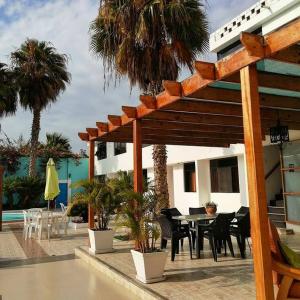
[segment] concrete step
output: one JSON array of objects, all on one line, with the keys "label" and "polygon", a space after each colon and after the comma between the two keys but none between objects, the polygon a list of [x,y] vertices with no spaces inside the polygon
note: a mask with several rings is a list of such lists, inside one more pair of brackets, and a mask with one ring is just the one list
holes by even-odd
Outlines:
[{"label": "concrete step", "polygon": [[268,213],[269,217],[271,221],[279,221],[284,222],[285,220],[285,216],[284,214]]},{"label": "concrete step", "polygon": [[272,220],[273,224],[278,228],[283,228],[281,229],[286,228],[286,223],[284,221],[280,221]]},{"label": "concrete step", "polygon": [[268,213],[283,214],[285,214],[285,210],[284,207],[276,206],[268,206]]},{"label": "concrete step", "polygon": [[277,200],[273,199],[275,200],[270,200],[270,206],[280,207],[284,207],[284,201],[282,200]]}]

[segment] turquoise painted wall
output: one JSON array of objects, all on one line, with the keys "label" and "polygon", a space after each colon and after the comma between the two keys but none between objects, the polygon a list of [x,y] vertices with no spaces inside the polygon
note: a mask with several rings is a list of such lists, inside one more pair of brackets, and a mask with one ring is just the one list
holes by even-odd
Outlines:
[{"label": "turquoise painted wall", "polygon": [[[59,180],[65,181],[68,179],[70,180],[71,184],[77,181],[88,178],[88,158],[82,158],[78,162],[71,159],[63,159],[61,160],[57,169]],[[28,164],[29,160],[28,157],[22,157],[20,160],[20,165],[18,170],[14,175],[8,174],[4,174],[4,177],[9,177],[13,176],[20,177],[28,175]],[[45,174],[45,170],[39,169],[39,162],[37,162],[37,166],[38,174]],[[76,191],[75,189],[71,189],[71,197]],[[6,202],[4,198],[4,203]]]}]

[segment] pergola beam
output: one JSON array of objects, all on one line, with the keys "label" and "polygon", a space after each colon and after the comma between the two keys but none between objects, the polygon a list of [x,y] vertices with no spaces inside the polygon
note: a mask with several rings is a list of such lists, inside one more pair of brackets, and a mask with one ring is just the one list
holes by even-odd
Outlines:
[{"label": "pergola beam", "polygon": [[[186,100],[184,99],[168,105],[165,109],[169,111],[173,111],[190,112],[202,114],[215,114],[225,116],[235,116],[242,117],[242,108],[241,103],[231,104],[227,104],[211,102],[204,100]],[[262,119],[280,119],[281,121],[300,122],[300,111],[288,110],[283,110],[267,108],[260,108]]]},{"label": "pergola beam", "polygon": [[86,128],[86,130],[90,137],[93,138],[98,136],[98,128]]},{"label": "pergola beam", "polygon": [[108,132],[108,123],[102,122],[96,122],[96,125],[99,130],[104,133]]},{"label": "pergola beam", "polygon": [[113,115],[108,115],[108,119],[110,123],[114,126],[120,126],[122,125],[122,121],[121,116]]},{"label": "pergola beam", "polygon": [[[300,77],[296,76],[278,74],[265,72],[258,72],[258,78],[259,86],[262,87],[278,89],[294,91],[300,92]],[[240,77],[238,73],[237,73],[230,76],[223,80],[225,82],[236,83],[240,84]],[[300,48],[299,50],[299,64],[300,62]],[[268,94],[263,94],[267,96],[268,98]]]},{"label": "pergola beam", "polygon": [[122,106],[122,110],[128,118],[136,118],[137,116],[137,112],[136,107],[124,106]]},{"label": "pergola beam", "polygon": [[85,142],[89,141],[89,134],[85,132],[79,132],[78,134],[79,138],[83,141],[87,141]]},{"label": "pergola beam", "polygon": [[147,109],[156,109],[156,98],[152,96],[148,95],[141,95],[140,98],[140,100]]},{"label": "pergola beam", "polygon": [[247,168],[251,226],[251,236],[253,244],[253,253],[254,267],[256,286],[256,299],[266,299],[270,300],[274,299],[273,285],[272,280],[271,255],[269,240],[268,226],[267,203],[265,184],[265,178],[262,139],[260,134],[261,130],[261,125],[259,109],[259,99],[257,73],[255,66],[249,66],[244,68],[240,71],[241,75],[242,88],[243,108],[245,139],[245,145]]},{"label": "pergola beam", "polygon": [[[195,99],[193,100],[202,99],[222,102],[237,103],[242,103],[241,95],[240,91],[236,90],[219,88],[211,87],[206,87],[206,88],[198,90],[185,99]],[[293,97],[286,97],[277,95],[265,94],[259,94],[260,98],[260,107],[270,107],[284,109],[300,109],[300,103],[299,98]]]}]

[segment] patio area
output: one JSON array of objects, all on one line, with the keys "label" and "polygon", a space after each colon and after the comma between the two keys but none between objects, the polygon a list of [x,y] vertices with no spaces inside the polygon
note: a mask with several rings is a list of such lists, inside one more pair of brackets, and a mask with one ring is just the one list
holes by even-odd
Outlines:
[{"label": "patio area", "polygon": [[[193,261],[189,259],[188,246],[184,243],[184,250],[177,255],[173,263],[168,255],[165,271],[167,278],[164,282],[147,285],[141,284],[135,280],[135,271],[130,251],[134,245],[130,242],[114,239],[114,253],[96,255],[98,262],[106,266],[116,274],[123,276],[125,280],[133,282],[136,287],[140,289],[141,293],[145,290],[157,295],[156,299],[205,299],[209,296],[209,299],[255,299],[255,290],[252,258],[247,245],[247,259],[241,259],[235,239],[233,238],[235,257],[219,255],[218,262],[214,262],[208,243],[206,241],[200,259],[195,259],[195,253],[193,253]],[[67,236],[54,237],[51,241],[30,239],[25,242],[22,238],[22,225],[11,224],[4,226],[4,231],[0,233],[0,274],[12,268],[23,270],[24,266],[33,265],[39,270],[44,263],[64,261],[67,265],[75,259],[74,250],[79,247],[82,252],[88,253],[88,237],[86,229],[70,230]],[[281,235],[282,240],[295,250],[300,252],[300,234],[293,235]],[[101,279],[110,277],[110,275],[96,270]],[[94,268],[87,268],[95,270],[99,269],[94,264]],[[119,284],[118,280],[114,280],[114,284]],[[79,263],[85,265],[84,261]],[[170,253],[170,244],[168,248]]]}]

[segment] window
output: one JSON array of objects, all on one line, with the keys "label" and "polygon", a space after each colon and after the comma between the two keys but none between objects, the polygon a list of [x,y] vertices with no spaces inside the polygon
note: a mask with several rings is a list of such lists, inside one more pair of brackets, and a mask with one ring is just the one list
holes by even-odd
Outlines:
[{"label": "window", "polygon": [[96,175],[95,178],[96,179],[100,182],[103,183],[105,183],[106,179],[106,175],[102,174],[104,175]]},{"label": "window", "polygon": [[185,163],[184,166],[184,188],[185,192],[196,192],[196,177],[195,166],[195,162],[190,162],[192,163]]},{"label": "window", "polygon": [[95,154],[98,160],[101,160],[107,158],[107,149],[106,144],[105,142],[101,142],[97,144],[97,149]]},{"label": "window", "polygon": [[144,169],[142,170],[143,174],[143,178],[146,183],[148,180],[148,173],[147,169]]},{"label": "window", "polygon": [[238,166],[238,162],[237,157],[232,157],[230,158],[211,160],[210,163],[211,189],[211,193],[239,193],[239,187]]},{"label": "window", "polygon": [[126,153],[126,143],[115,142],[114,145],[114,154],[115,156],[121,154]]}]

